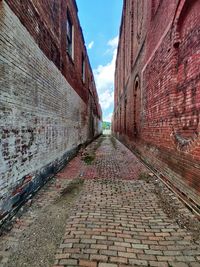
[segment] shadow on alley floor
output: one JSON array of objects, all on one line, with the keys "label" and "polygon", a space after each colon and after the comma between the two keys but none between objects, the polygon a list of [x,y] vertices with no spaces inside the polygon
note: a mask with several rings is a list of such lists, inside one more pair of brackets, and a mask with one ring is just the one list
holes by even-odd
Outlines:
[{"label": "shadow on alley floor", "polygon": [[113,137],[107,136],[99,138],[82,151],[55,177],[40,190],[34,199],[29,201],[18,213],[12,223],[6,226],[5,230],[1,237],[0,246],[0,266],[16,267],[27,266],[31,267],[44,266],[62,267],[67,266],[104,267],[141,266],[178,267],[195,267],[200,266],[200,243],[199,234],[200,224],[194,216],[164,184],[151,174],[147,168],[124,146]]}]

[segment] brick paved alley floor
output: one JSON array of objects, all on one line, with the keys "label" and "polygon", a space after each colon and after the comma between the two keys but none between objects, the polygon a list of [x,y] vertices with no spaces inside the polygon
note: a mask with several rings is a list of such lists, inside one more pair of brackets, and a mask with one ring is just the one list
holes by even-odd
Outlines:
[{"label": "brick paved alley floor", "polygon": [[[97,267],[149,266],[184,267],[188,266],[193,267],[200,266],[199,223],[194,216],[165,185],[150,173],[148,169],[124,146],[114,138],[109,136],[101,137],[91,144],[75,158],[57,175],[55,183],[51,181],[51,186],[47,188],[44,194],[39,193],[33,204],[37,206],[37,201],[51,205],[49,201],[55,198],[56,194],[63,192],[64,186],[74,179],[85,180],[83,185],[68,208],[70,213],[66,216],[61,241],[56,244],[57,248],[54,260],[54,267],[74,266]],[[50,262],[43,260],[37,261],[38,249],[34,250],[35,259],[33,265],[27,264],[26,260],[30,250],[25,251],[26,257],[21,256],[23,239],[22,234],[14,236],[12,230],[4,236],[4,242],[15,242],[15,249],[7,253],[0,250],[0,254],[7,266],[50,266]],[[25,222],[24,229],[16,231],[26,235],[26,231],[33,224],[29,216],[25,213],[21,220]],[[16,245],[17,240],[21,240],[20,244]],[[40,216],[36,211],[35,217]],[[49,250],[47,245],[44,250]]]}]

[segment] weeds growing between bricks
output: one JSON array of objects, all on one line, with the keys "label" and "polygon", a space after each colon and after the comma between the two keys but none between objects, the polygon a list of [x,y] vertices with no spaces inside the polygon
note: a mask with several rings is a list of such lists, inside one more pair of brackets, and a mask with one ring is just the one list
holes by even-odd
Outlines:
[{"label": "weeds growing between bricks", "polygon": [[100,147],[102,142],[104,138],[102,135],[100,138],[98,138],[94,144],[94,145],[91,150],[86,150],[86,153],[85,151],[82,157],[82,159],[87,165],[91,165],[95,159],[96,154],[95,156],[95,154],[96,150]]}]

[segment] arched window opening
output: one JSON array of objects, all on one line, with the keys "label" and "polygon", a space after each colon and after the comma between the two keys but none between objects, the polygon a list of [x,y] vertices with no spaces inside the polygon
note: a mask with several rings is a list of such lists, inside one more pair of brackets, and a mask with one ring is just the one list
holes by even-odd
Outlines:
[{"label": "arched window opening", "polygon": [[137,77],[134,84],[133,97],[133,108],[134,106],[133,115],[133,133],[135,138],[139,137],[138,136],[139,130],[138,130],[140,115],[140,90],[139,77]]},{"label": "arched window opening", "polygon": [[124,134],[128,133],[127,132],[127,98],[125,95],[124,104]]}]

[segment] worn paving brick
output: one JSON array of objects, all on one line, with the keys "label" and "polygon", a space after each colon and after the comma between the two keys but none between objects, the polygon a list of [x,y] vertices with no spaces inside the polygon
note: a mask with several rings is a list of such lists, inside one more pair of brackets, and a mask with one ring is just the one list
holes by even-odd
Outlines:
[{"label": "worn paving brick", "polygon": [[99,263],[98,267],[118,267],[118,265],[117,264],[107,263]]},{"label": "worn paving brick", "polygon": [[143,266],[148,266],[148,262],[145,260],[139,260],[133,259],[129,259],[129,263],[138,266],[136,265]]},{"label": "worn paving brick", "polygon": [[101,250],[107,249],[107,245],[96,244],[92,244],[91,247],[91,248],[98,249],[103,249]]},{"label": "worn paving brick", "polygon": [[81,266],[88,267],[97,267],[97,262],[90,261],[86,260],[82,260],[82,258],[79,262],[80,267]]},{"label": "worn paving brick", "polygon": [[[159,267],[180,266],[184,263],[183,267],[188,266],[192,266],[196,267],[200,263],[199,248],[198,244],[192,241],[192,235],[185,229],[181,229],[174,219],[169,218],[159,206],[159,201],[153,191],[154,187],[153,183],[148,183],[138,178],[140,173],[149,172],[129,150],[115,139],[115,146],[109,137],[104,137],[102,142],[95,153],[95,161],[90,165],[82,164],[79,170],[80,176],[84,181],[83,188],[74,204],[71,208],[69,217],[66,222],[66,229],[57,251],[55,255],[55,259],[59,260],[58,266],[113,267],[136,266],[155,266]],[[87,154],[97,144],[98,140],[87,147]],[[187,236],[187,240],[182,238]]]},{"label": "worn paving brick", "polygon": [[[150,266],[155,267],[169,267],[169,266],[168,262],[164,262],[158,261],[160,262],[156,261],[149,261]],[[185,267],[184,264],[183,267]]]},{"label": "worn paving brick", "polygon": [[128,258],[120,257],[110,257],[110,261],[116,263],[126,263],[124,264],[128,263]]},{"label": "worn paving brick", "polygon": [[136,258],[136,254],[128,252],[120,252],[119,250],[118,255],[118,256],[126,258]]},{"label": "worn paving brick", "polygon": [[108,260],[108,256],[96,254],[91,254],[90,257],[91,260],[103,261],[107,262]]},{"label": "worn paving brick", "polygon": [[60,259],[64,259],[69,258],[70,254],[68,253],[64,253],[66,254],[57,254],[55,258],[59,260]]},{"label": "worn paving brick", "polygon": [[110,250],[99,250],[99,253],[103,255],[112,256],[117,256],[117,251],[112,250],[114,251]]},{"label": "worn paving brick", "polygon": [[62,265],[68,265],[66,266],[71,265],[77,265],[78,261],[74,259],[63,259],[59,261],[59,264]]}]

